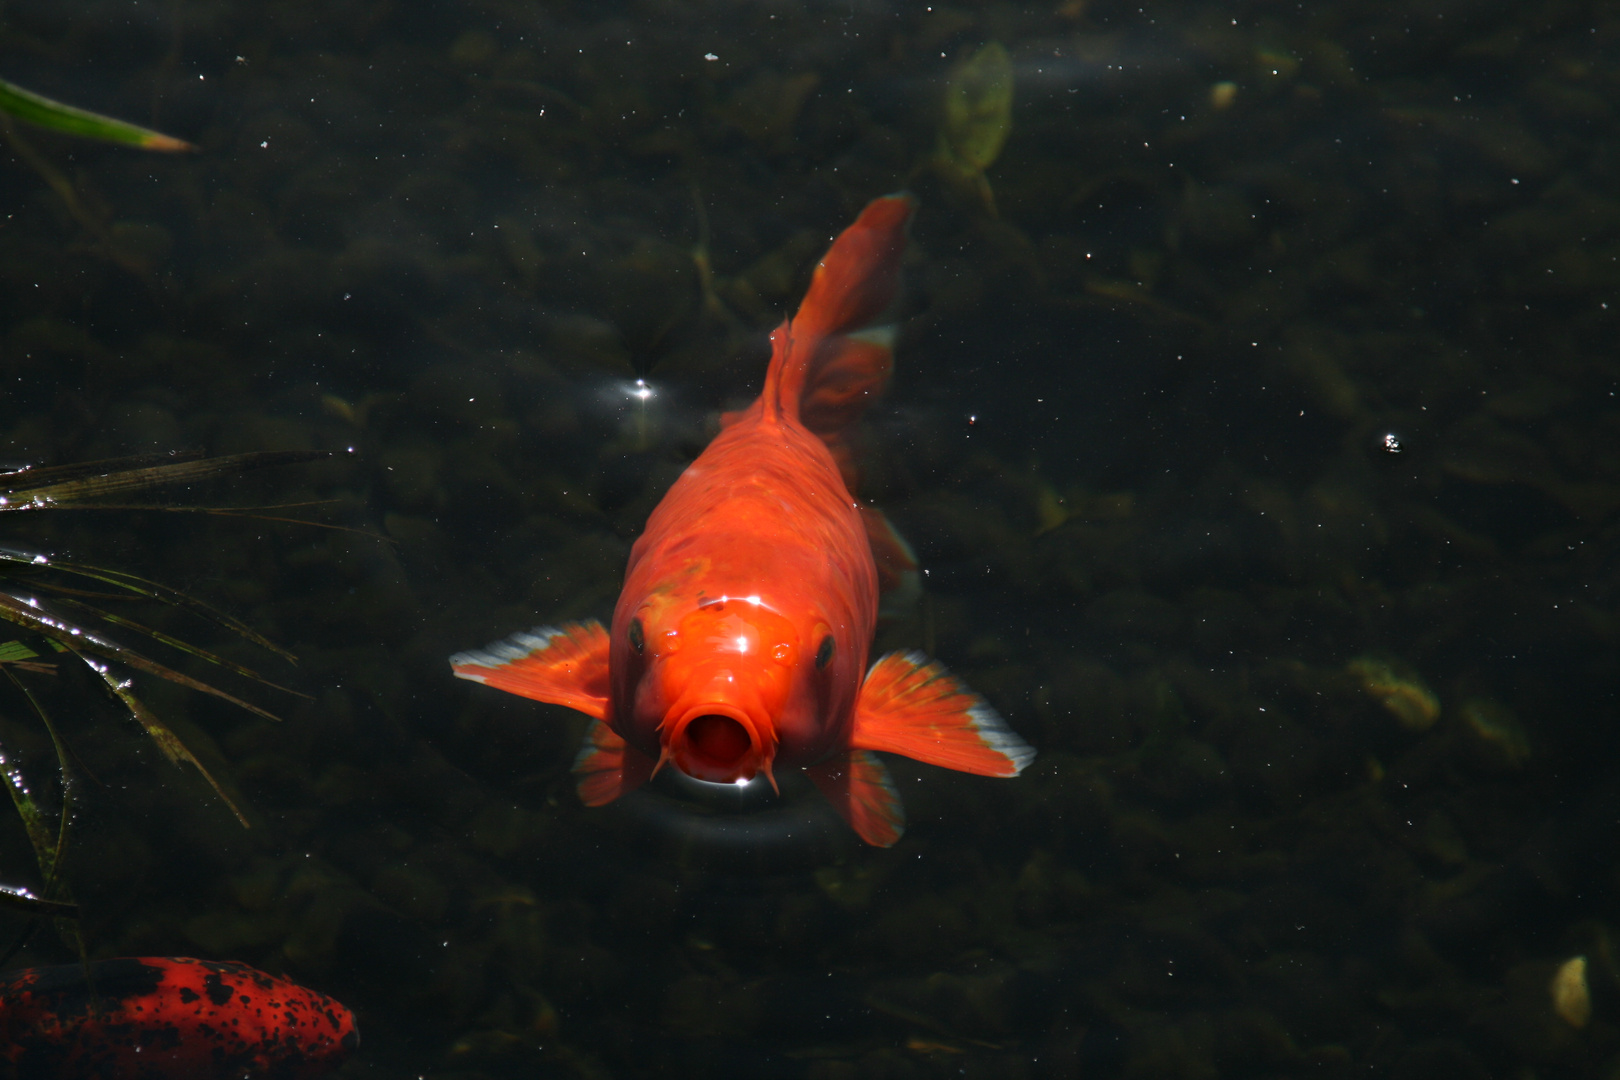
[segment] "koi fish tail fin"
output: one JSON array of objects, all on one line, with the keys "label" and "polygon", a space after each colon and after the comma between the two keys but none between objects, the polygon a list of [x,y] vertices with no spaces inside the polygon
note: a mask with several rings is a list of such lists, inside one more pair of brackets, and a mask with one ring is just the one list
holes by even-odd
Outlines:
[{"label": "koi fish tail fin", "polygon": [[639,787],[649,779],[655,770],[655,761],[632,748],[602,720],[594,720],[591,725],[571,770],[577,778],[576,789],[582,803],[590,807],[602,806]]},{"label": "koi fish tail fin", "polygon": [[807,769],[806,773],[842,817],[866,843],[880,847],[891,847],[904,833],[904,812],[886,765],[872,753],[858,750]]},{"label": "koi fish tail fin", "polygon": [[938,664],[915,652],[887,654],[873,666],[861,688],[851,740],[851,748],[892,752],[930,764],[979,775],[1006,777],[1017,776],[1036,754],[989,705]]},{"label": "koi fish tail fin", "polygon": [[548,627],[517,633],[484,649],[460,653],[449,658],[455,676],[518,695],[570,708],[599,720],[606,717],[609,695],[609,637],[602,625],[594,620],[586,623],[566,623],[560,628]]},{"label": "koi fish tail fin", "polygon": [[844,433],[886,386],[892,372],[894,335],[893,314],[900,292],[900,266],[916,201],[907,192],[874,199],[836,240],[816,268],[809,289],[795,316],[772,333],[773,355],[762,399],[766,411],[796,418],[837,452]]}]

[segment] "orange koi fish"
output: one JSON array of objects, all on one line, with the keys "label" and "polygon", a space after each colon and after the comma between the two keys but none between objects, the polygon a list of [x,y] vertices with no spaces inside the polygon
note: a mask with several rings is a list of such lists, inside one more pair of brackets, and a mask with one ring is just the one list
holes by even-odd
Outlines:
[{"label": "orange koi fish", "polygon": [[104,959],[88,966],[72,965],[21,970],[0,974],[0,1076],[60,1080],[93,1077],[116,1077],[128,1080],[311,1080],[336,1068],[358,1047],[358,1035],[352,1013],[333,999],[243,964],[170,957]]},{"label": "orange koi fish", "polygon": [[600,806],[639,786],[667,764],[702,782],[740,783],[787,768],[802,768],[865,842],[889,847],[904,831],[903,810],[879,750],[978,775],[1014,777],[1035,754],[983,699],[919,653],[890,653],[866,669],[879,608],[880,574],[892,584],[914,568],[908,552],[881,514],[854,499],[850,428],[890,379],[895,328],[887,318],[899,295],[900,263],[915,202],[903,194],[876,199],[835,242],[817,268],[799,312],[771,335],[773,350],[762,393],[748,409],[722,417],[723,430],[673,484],[633,546],[610,632],[594,621],[534,630],[450,659],[455,675],[523,696],[575,709],[594,719],[573,769],[583,803]]}]

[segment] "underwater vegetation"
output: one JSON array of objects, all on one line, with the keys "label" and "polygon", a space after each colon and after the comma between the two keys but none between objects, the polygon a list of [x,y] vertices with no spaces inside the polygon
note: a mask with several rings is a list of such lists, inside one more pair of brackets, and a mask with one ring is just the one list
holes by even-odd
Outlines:
[{"label": "underwater vegetation", "polygon": [[996,214],[994,196],[985,173],[999,155],[1011,130],[1014,81],[1014,68],[1003,45],[991,41],[957,64],[947,78],[943,98],[943,113],[933,164],[945,178],[977,195],[993,218]]},{"label": "underwater vegetation", "polygon": [[1420,732],[1429,729],[1441,717],[1440,701],[1419,676],[1397,661],[1378,657],[1368,656],[1353,659],[1347,665],[1347,671],[1358,678],[1366,692],[1393,714],[1406,728]]},{"label": "underwater vegetation", "polygon": [[[62,873],[74,811],[72,788],[81,766],[21,672],[55,676],[58,655],[82,663],[173,764],[190,763],[245,827],[249,822],[211,773],[135,691],[121,669],[132,670],[213,696],[271,720],[275,716],[260,707],[113,641],[100,627],[116,627],[271,688],[276,686],[251,669],[111,611],[96,601],[143,598],[192,612],[291,662],[292,656],[246,626],[183,593],[124,571],[34,552],[0,549],[0,618],[26,636],[0,644],[0,669],[49,735],[59,776],[55,828],[19,767],[0,750],[0,772],[32,846],[42,885],[40,892],[0,887],[0,906],[29,916],[50,916],[84,955],[84,944],[71,924],[78,911]],[[67,466],[17,468],[0,474],[0,513],[77,509],[129,509],[109,500],[168,485],[196,483],[269,465],[309,461],[329,455],[309,452],[249,453],[218,457],[171,452]],[[0,113],[53,131],[164,152],[197,149],[190,144],[146,128],[61,103],[0,79]],[[14,134],[7,119],[6,137],[81,215],[66,183]],[[37,924],[33,921],[5,954],[6,960],[19,949]],[[101,593],[82,587],[86,582],[110,591]]]},{"label": "underwater vegetation", "polygon": [[[0,644],[0,671],[49,736],[57,773],[55,822],[18,762],[0,747],[4,781],[32,847],[43,887],[37,893],[9,887],[0,890],[0,906],[27,915],[71,919],[78,915],[64,876],[76,785],[86,780],[79,760],[29,683],[40,676],[57,677],[59,662],[84,668],[173,764],[191,764],[244,826],[249,822],[207,768],[135,690],[130,673],[153,677],[224,701],[269,720],[277,718],[261,707],[116,641],[130,636],[193,658],[266,687],[285,691],[252,669],[115,611],[121,601],[140,599],[185,611],[290,662],[294,658],[245,624],[181,592],[124,570],[36,552],[0,547],[0,618],[20,636]],[[0,515],[76,510],[129,510],[131,497],[170,485],[196,483],[269,466],[307,462],[330,456],[316,451],[248,453],[214,457],[174,452],[73,465],[21,468],[0,474]],[[159,503],[146,508],[198,510]],[[255,512],[211,507],[213,513]],[[71,939],[77,934],[65,924],[58,924]],[[11,945],[8,957],[27,936]]]},{"label": "underwater vegetation", "polygon": [[49,130],[161,152],[174,152],[196,150],[194,146],[179,139],[113,118],[61,103],[0,79],[0,112]]},{"label": "underwater vegetation", "polygon": [[[96,956],[226,955],[331,992],[357,1011],[367,1043],[349,1069],[380,1076],[1199,1077],[1234,1075],[1606,1077],[1619,1063],[1615,755],[1620,447],[1614,343],[1620,313],[1619,22],[1603,5],[1048,5],[238,4],[64,5],[8,3],[7,77],[192,139],[206,154],[152,155],[28,129],[85,216],[15,160],[0,185],[17,214],[0,229],[0,354],[9,399],[0,444],[14,460],[89,461],[178,447],[357,450],[332,487],[391,540],[141,512],[127,530],[68,513],[15,516],[14,546],[117,567],[196,593],[300,657],[300,689],[278,723],[147,675],[140,692],[255,823],[244,831],[192,772],[169,768],[141,730],[100,718],[72,839],[74,899]],[[795,304],[832,237],[870,199],[906,187],[919,197],[893,384],[864,438],[867,493],[916,547],[923,600],[879,632],[876,648],[939,655],[1040,752],[1016,783],[997,784],[888,759],[911,826],[895,849],[862,848],[799,784],[723,802],[656,785],[587,813],[569,775],[586,719],[452,681],[442,658],[503,629],[607,618],[646,517],[732,410],[757,393],[770,331]],[[168,608],[140,622],[267,674],[249,642]],[[269,708],[227,673],[180,653],[172,666]],[[51,740],[18,698],[15,738],[49,765]],[[13,962],[43,968],[72,954],[38,933]],[[995,42],[1012,74],[953,84]],[[30,646],[64,675],[17,671],[41,696],[80,662]],[[27,869],[34,847],[8,814],[0,854]],[[951,86],[980,139],[951,142]]]}]

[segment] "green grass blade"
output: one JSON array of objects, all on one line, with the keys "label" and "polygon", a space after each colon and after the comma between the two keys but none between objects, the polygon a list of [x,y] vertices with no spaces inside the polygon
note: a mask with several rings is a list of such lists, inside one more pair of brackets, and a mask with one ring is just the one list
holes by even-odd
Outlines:
[{"label": "green grass blade", "polygon": [[28,502],[9,507],[0,504],[0,513],[9,509],[41,509],[87,511],[123,511],[201,514],[275,523],[291,524],[330,531],[349,533],[387,544],[398,546],[392,538],[369,529],[307,519],[268,514],[263,511],[318,506],[328,507],[337,504],[340,500],[328,499],[259,506],[182,506],[147,503],[87,503],[59,504],[37,507]]},{"label": "green grass blade", "polygon": [[0,489],[11,491],[92,475],[101,475],[115,470],[150,467],[200,459],[206,455],[198,450],[161,451],[135,455],[50,466],[26,464],[0,472]]},{"label": "green grass blade", "polygon": [[48,882],[54,879],[55,838],[44,813],[32,797],[22,775],[4,754],[0,751],[0,775],[17,810],[34,851],[43,880]]},{"label": "green grass blade", "polygon": [[174,733],[114,675],[103,665],[97,663],[73,649],[86,666],[100,678],[109,691],[125,705],[147,734],[172,763],[188,762],[194,766],[245,828],[251,827],[249,821],[213,776]]},{"label": "green grass blade", "polygon": [[0,476],[0,488],[6,491],[6,501],[0,501],[0,508],[15,509],[54,507],[113,494],[127,493],[170,484],[189,484],[266,467],[302,463],[330,458],[335,454],[323,451],[263,451],[202,458],[189,455],[145,455],[141,457],[17,471]]},{"label": "green grass blade", "polygon": [[85,653],[124,664],[134,669],[228,702],[263,718],[279,722],[280,718],[266,710],[206,683],[174,670],[141,654],[51,616],[34,603],[0,591],[0,618],[44,636],[78,655]]},{"label": "green grass blade", "polygon": [[61,805],[58,812],[58,827],[54,847],[48,862],[41,857],[40,862],[46,897],[57,895],[61,881],[61,870],[66,849],[70,825],[73,815],[73,778],[70,768],[70,753],[48,714],[32,692],[8,664],[1,669],[16,689],[22,694],[44,726],[52,742],[57,759],[61,790]]},{"label": "green grass blade", "polygon": [[189,611],[214,624],[228,630],[293,664],[297,662],[293,654],[265,638],[244,623],[209,606],[182,592],[125,572],[68,561],[55,561],[46,556],[0,547],[0,561],[45,568],[52,568],[122,589],[132,595],[154,600]]},{"label": "green grass blade", "polygon": [[22,642],[14,640],[0,644],[0,665],[37,659],[39,654]]},{"label": "green grass blade", "polygon": [[77,919],[79,912],[76,904],[44,900],[11,888],[0,886],[0,909],[7,909],[28,915],[58,917]]},{"label": "green grass blade", "polygon": [[195,151],[197,147],[180,139],[105,116],[58,102],[0,79],[0,110],[35,125],[70,134],[128,145],[155,151],[170,152]]},{"label": "green grass blade", "polygon": [[[155,629],[64,596],[60,602],[86,612],[105,622],[136,632],[177,650],[233,672],[267,687],[308,699],[310,696],[273,682],[259,673],[200,647],[191,644]],[[3,658],[5,646],[0,646],[0,658]]]}]

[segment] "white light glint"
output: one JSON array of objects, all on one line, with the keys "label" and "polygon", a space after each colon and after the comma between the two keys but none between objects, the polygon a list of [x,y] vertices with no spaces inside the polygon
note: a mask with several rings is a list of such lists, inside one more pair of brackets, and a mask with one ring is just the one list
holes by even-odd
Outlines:
[{"label": "white light glint", "polygon": [[751,595],[745,598],[748,603],[755,606],[759,606],[762,602],[760,597],[757,595]]},{"label": "white light glint", "polygon": [[746,636],[740,636],[735,639],[739,652],[746,653],[748,650],[748,642]]}]

